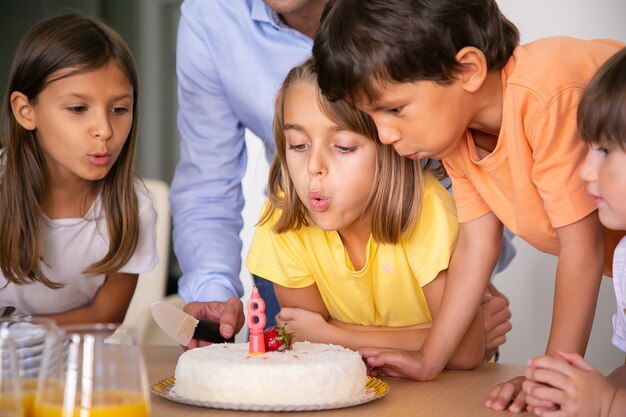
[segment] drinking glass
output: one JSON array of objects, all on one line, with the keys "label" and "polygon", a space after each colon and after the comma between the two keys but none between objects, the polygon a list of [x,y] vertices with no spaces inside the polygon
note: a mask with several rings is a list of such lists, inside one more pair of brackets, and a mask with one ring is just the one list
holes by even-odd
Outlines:
[{"label": "drinking glass", "polygon": [[15,342],[10,338],[0,335],[0,417],[23,417],[23,403],[17,363],[17,352]]},{"label": "drinking glass", "polygon": [[150,412],[148,384],[143,356],[138,341],[137,331],[132,328],[109,324],[62,327],[61,344],[63,348],[44,355],[42,367],[54,369],[53,376],[40,380],[35,401],[34,417],[148,417]]},{"label": "drinking glass", "polygon": [[26,316],[15,316],[0,319],[0,337],[10,339],[14,342],[16,350],[17,366],[23,401],[24,417],[32,417],[33,405],[39,376],[45,378],[48,374],[41,366],[44,351],[51,349],[58,349],[59,335],[55,322],[49,319]]}]

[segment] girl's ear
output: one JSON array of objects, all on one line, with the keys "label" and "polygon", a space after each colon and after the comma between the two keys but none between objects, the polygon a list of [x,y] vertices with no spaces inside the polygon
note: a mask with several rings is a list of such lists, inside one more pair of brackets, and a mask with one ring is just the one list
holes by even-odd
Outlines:
[{"label": "girl's ear", "polygon": [[474,93],[478,91],[483,84],[488,74],[488,67],[485,56],[481,50],[475,47],[464,47],[456,55],[456,59],[461,67],[459,77],[465,90],[470,93]]},{"label": "girl's ear", "polygon": [[11,92],[10,100],[12,112],[17,121],[24,129],[33,131],[36,127],[35,116],[35,112],[26,95],[17,91]]}]

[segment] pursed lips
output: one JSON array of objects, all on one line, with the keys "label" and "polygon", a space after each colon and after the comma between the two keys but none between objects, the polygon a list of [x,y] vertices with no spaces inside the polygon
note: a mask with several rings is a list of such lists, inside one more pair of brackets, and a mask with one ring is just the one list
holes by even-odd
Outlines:
[{"label": "pursed lips", "polygon": [[111,158],[111,154],[106,152],[100,152],[98,153],[93,153],[87,154],[89,160],[92,164],[97,165],[107,165]]},{"label": "pursed lips", "polygon": [[587,190],[587,194],[592,200],[597,207],[603,200],[602,197],[601,197],[595,193],[589,190]]},{"label": "pursed lips", "polygon": [[328,209],[330,202],[330,200],[319,191],[313,191],[309,193],[309,197],[311,209],[318,212],[322,212]]}]

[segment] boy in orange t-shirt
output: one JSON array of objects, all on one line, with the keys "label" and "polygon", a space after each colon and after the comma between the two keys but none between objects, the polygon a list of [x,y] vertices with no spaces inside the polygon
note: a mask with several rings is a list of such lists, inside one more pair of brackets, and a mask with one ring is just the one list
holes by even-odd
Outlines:
[{"label": "boy in orange t-shirt", "polygon": [[[381,141],[393,145],[397,152],[412,159],[430,158],[442,160],[451,178],[461,226],[457,246],[451,260],[442,307],[420,352],[360,350],[376,372],[422,380],[435,379],[458,344],[479,304],[482,293],[497,260],[503,224],[538,249],[558,256],[552,328],[546,352],[569,351],[584,354],[590,333],[602,271],[610,272],[610,255],[620,235],[604,230],[578,171],[587,151],[576,129],[576,109],[585,86],[600,65],[620,48],[619,42],[594,42],[562,37],[551,38],[520,46],[517,28],[501,14],[495,0],[457,0],[442,2],[423,0],[334,0],[327,5],[313,49],[321,91],[332,100],[347,98],[375,119]],[[495,410],[521,411],[526,406],[522,375],[494,388],[484,405]]]}]

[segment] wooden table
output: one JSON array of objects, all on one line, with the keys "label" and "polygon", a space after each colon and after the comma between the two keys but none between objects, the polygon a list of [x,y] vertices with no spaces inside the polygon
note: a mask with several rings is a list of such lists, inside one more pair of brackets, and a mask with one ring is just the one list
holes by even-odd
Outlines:
[{"label": "wooden table", "polygon": [[[301,416],[355,416],[359,417],[368,416],[384,417],[391,416],[403,417],[408,416],[441,417],[469,416],[473,417],[488,416],[512,416],[512,413],[491,411],[484,408],[482,404],[488,392],[493,385],[514,376],[523,375],[523,366],[499,364],[484,364],[479,369],[471,371],[444,371],[439,377],[437,381],[424,383],[397,378],[382,378],[390,387],[389,393],[384,397],[359,406],[344,409],[296,413]],[[250,412],[210,409],[180,404],[151,394],[152,417],[181,417],[205,415],[231,417],[256,415],[278,417],[295,413]],[[143,346],[147,365],[150,384],[173,375],[178,356],[182,353],[182,348],[171,346]],[[530,413],[521,413],[514,416],[530,416]]]}]

